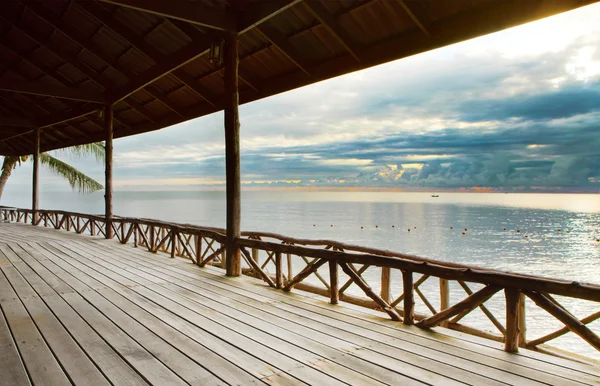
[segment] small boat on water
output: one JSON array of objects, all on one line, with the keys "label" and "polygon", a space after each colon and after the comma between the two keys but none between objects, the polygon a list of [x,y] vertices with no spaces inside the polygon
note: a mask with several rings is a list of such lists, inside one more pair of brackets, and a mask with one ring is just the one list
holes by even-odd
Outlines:
[{"label": "small boat on water", "polygon": [[433,194],[430,196],[436,198],[439,197],[439,195],[434,193],[435,194]]}]

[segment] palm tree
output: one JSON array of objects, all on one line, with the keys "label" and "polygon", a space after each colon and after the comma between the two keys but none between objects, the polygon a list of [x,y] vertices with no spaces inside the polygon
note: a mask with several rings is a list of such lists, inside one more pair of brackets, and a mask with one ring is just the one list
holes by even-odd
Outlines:
[{"label": "palm tree", "polygon": [[[40,163],[46,166],[57,175],[66,179],[74,190],[84,193],[93,192],[103,189],[102,185],[90,177],[84,174],[72,166],[54,157],[47,153],[40,153]],[[105,150],[103,143],[90,143],[90,144],[75,146],[61,150],[61,151],[77,156],[83,156],[90,155],[94,156],[98,162],[104,162]],[[3,190],[13,170],[31,157],[29,156],[4,156],[0,177],[0,199],[2,196]]]}]

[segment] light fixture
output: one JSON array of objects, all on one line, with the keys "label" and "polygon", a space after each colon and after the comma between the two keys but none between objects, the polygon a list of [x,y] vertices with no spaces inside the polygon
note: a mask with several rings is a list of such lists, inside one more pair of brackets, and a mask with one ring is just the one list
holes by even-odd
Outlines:
[{"label": "light fixture", "polygon": [[223,63],[223,57],[224,41],[223,39],[219,39],[217,40],[213,40],[213,41],[211,45],[209,55],[209,62],[216,66],[221,66]]}]

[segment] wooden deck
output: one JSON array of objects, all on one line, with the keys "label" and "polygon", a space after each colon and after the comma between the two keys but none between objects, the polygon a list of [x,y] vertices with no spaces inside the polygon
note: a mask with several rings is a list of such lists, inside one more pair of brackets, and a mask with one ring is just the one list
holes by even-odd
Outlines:
[{"label": "wooden deck", "polygon": [[501,344],[443,329],[430,332],[390,321],[376,312],[348,305],[329,305],[326,298],[277,291],[252,278],[224,278],[223,271],[212,268],[200,268],[183,259],[170,259],[166,254],[155,254],[113,241],[27,225],[0,223],[0,384],[12,385],[107,384],[119,385],[132,384],[312,384],[316,385],[443,384],[600,385],[600,368],[526,350],[514,355],[503,351]]}]

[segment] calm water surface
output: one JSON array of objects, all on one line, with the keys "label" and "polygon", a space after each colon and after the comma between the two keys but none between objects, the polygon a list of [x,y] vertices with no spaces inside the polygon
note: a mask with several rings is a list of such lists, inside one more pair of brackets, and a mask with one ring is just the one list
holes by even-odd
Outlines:
[{"label": "calm water surface", "polygon": [[[242,229],[272,232],[303,238],[328,238],[348,243],[392,250],[432,258],[505,270],[600,284],[600,222],[600,195],[538,194],[440,193],[440,197],[434,198],[428,193],[352,192],[253,192],[242,194]],[[114,192],[114,212],[118,215],[149,218],[210,226],[225,227],[225,197],[223,192]],[[49,209],[59,209],[89,213],[103,213],[103,193],[87,195],[42,192],[41,207]],[[528,304],[528,339],[540,336],[562,326],[542,311]],[[595,355],[578,337],[570,334],[554,342],[572,351]],[[563,299],[574,314],[581,317],[599,310],[596,304]],[[30,207],[30,195],[7,191],[2,200],[3,205]],[[503,297],[497,294],[488,305],[502,322],[504,312]],[[464,318],[464,323],[494,330],[475,313]],[[364,275],[377,290],[378,271],[369,269]],[[429,279],[423,291],[435,298],[437,291],[435,282]],[[454,302],[460,300],[465,293],[458,286],[451,288]],[[401,279],[394,277],[393,293],[401,294]],[[599,333],[600,322],[589,326]],[[422,304],[417,304],[417,311],[427,311]],[[359,293],[354,287],[350,292]]]}]

